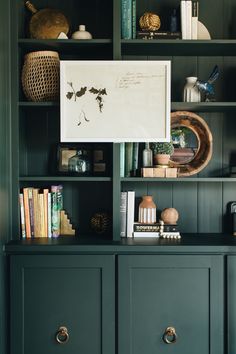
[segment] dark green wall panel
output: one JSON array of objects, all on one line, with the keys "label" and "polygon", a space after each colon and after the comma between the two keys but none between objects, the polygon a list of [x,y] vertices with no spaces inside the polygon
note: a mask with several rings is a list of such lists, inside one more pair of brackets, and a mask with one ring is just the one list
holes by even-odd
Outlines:
[{"label": "dark green wall panel", "polygon": [[218,233],[222,232],[222,224],[223,220],[222,215],[223,210],[222,205],[222,183],[199,183],[198,188],[198,232],[200,233],[204,232],[205,233],[214,233],[214,232]]},{"label": "dark green wall panel", "polygon": [[194,233],[198,231],[197,223],[198,219],[197,196],[197,183],[192,183],[185,182],[181,183],[175,183],[173,187],[173,207],[177,209],[179,213],[179,219],[178,223],[179,227],[182,232],[187,232]]}]

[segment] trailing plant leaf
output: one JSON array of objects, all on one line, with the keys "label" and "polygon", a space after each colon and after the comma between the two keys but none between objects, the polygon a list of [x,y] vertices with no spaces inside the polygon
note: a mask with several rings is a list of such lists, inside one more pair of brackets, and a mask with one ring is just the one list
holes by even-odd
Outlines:
[{"label": "trailing plant leaf", "polygon": [[99,90],[98,90],[93,87],[88,91],[94,94],[98,94],[99,92]]},{"label": "trailing plant leaf", "polygon": [[81,87],[81,89],[80,90],[76,92],[76,96],[79,97],[83,96],[84,95],[85,95],[87,88],[88,87]]},{"label": "trailing plant leaf", "polygon": [[66,95],[67,99],[69,99],[69,100],[73,97],[74,93],[72,92],[68,92]]}]

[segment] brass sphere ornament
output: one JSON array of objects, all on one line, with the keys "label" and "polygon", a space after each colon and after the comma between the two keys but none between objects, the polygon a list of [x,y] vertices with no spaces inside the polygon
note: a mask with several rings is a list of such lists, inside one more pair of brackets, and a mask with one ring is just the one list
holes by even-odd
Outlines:
[{"label": "brass sphere ornament", "polygon": [[173,225],[177,224],[178,218],[179,218],[179,214],[177,210],[174,208],[167,208],[163,210],[161,214],[161,218],[164,222],[166,224]]},{"label": "brass sphere ornament", "polygon": [[149,12],[146,12],[140,17],[139,22],[140,27],[142,30],[155,31],[159,30],[159,29],[161,25],[160,17],[157,14]]}]

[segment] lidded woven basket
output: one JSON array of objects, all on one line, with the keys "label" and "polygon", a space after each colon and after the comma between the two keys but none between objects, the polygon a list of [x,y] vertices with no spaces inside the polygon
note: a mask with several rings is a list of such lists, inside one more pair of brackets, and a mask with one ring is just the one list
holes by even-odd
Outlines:
[{"label": "lidded woven basket", "polygon": [[22,83],[23,91],[25,95],[28,100],[37,102],[42,101],[54,101],[59,98],[60,76],[60,62],[58,53],[54,51],[35,51],[37,52],[32,52],[25,55],[25,59],[22,71]]}]

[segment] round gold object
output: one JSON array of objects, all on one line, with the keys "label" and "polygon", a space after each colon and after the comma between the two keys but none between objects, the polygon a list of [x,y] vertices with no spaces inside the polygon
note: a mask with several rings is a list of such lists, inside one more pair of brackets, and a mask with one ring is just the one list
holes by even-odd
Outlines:
[{"label": "round gold object", "polygon": [[140,27],[142,30],[155,31],[159,30],[159,29],[161,25],[160,17],[154,13],[148,12],[146,12],[140,17],[139,22]]},{"label": "round gold object", "polygon": [[60,33],[62,32],[66,34],[69,32],[69,25],[68,21],[65,16],[61,11],[54,9],[47,8],[38,11],[30,1],[26,1],[25,5],[32,14],[32,16],[29,25],[29,30],[31,38],[40,39],[57,39]]},{"label": "round gold object", "polygon": [[161,214],[161,218],[164,222],[166,224],[175,225],[177,223],[179,216],[178,211],[174,208],[167,208],[163,210]]}]

